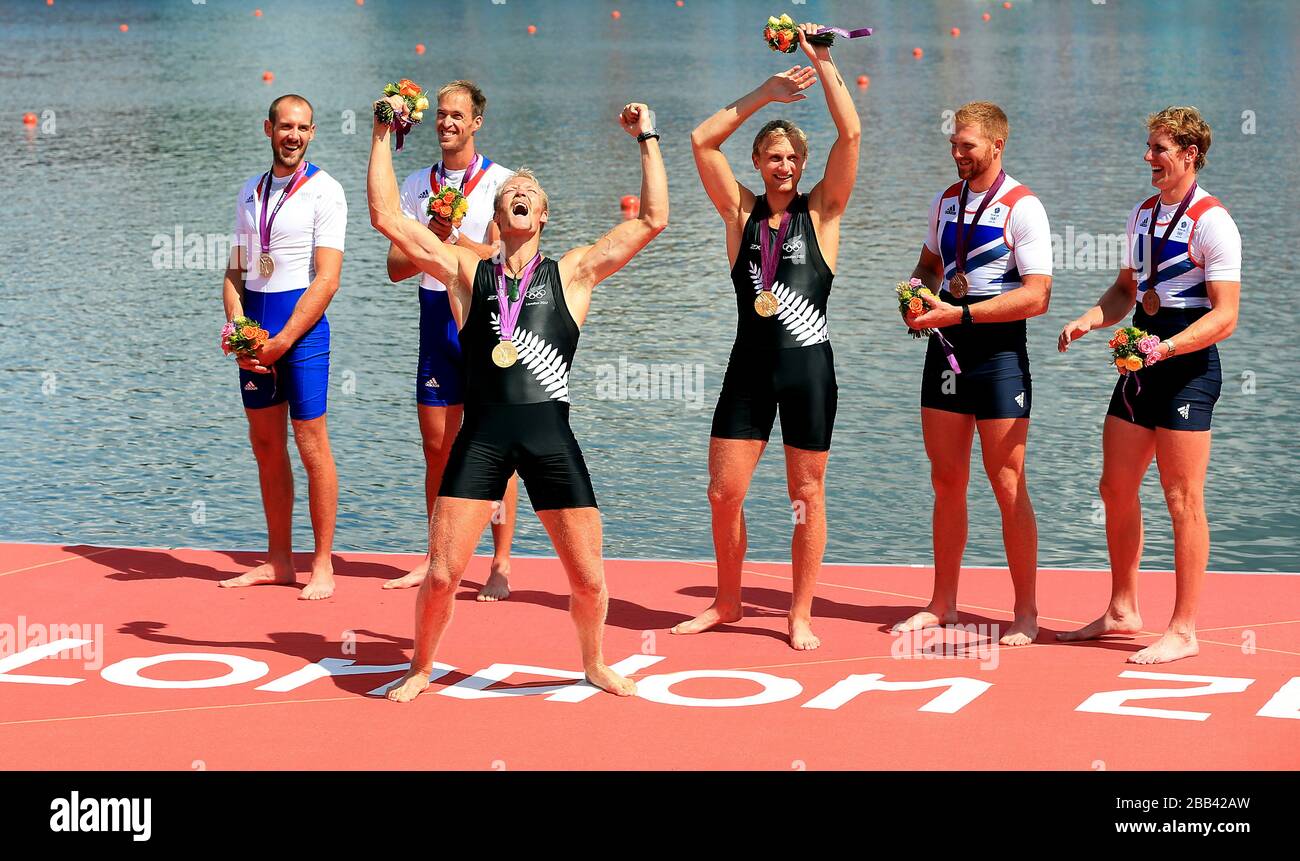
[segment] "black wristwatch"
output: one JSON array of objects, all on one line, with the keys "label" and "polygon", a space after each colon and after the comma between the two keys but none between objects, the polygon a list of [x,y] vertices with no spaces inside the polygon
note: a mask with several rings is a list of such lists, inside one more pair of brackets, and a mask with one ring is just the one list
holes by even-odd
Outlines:
[{"label": "black wristwatch", "polygon": [[969,325],[974,324],[970,310],[970,306],[968,304],[962,306],[962,325]]},{"label": "black wristwatch", "polygon": [[638,142],[644,142],[652,138],[657,140],[661,137],[659,133],[652,128],[651,130],[638,134],[636,138]]}]

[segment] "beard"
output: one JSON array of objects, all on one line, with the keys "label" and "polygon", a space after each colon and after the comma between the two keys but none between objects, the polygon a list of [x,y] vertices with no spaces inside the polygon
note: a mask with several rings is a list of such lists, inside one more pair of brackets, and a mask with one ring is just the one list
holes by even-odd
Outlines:
[{"label": "beard", "polygon": [[273,157],[276,164],[282,167],[292,169],[297,167],[305,157],[308,145],[304,143],[296,150],[291,153],[283,154],[280,148],[273,147]]}]

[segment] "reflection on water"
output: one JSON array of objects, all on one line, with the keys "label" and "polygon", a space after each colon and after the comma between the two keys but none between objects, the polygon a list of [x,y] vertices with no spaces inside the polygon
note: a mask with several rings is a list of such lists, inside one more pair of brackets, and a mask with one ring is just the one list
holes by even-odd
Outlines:
[{"label": "reflection on water", "polygon": [[[710,557],[705,485],[708,426],[735,326],[721,227],[695,177],[687,136],[693,124],[788,62],[747,36],[771,5],[754,2],[626,3],[616,23],[601,2],[494,3],[428,4],[267,3],[261,20],[234,4],[61,3],[9,5],[0,39],[0,111],[7,204],[0,228],[0,444],[0,535],[3,539],[259,548],[265,535],[233,367],[215,348],[220,319],[220,253],[156,254],[163,237],[222,238],[230,229],[237,185],[267,161],[260,120],[272,95],[297,90],[315,101],[319,128],[310,153],[349,193],[350,221],[342,291],[329,311],[334,334],[330,424],[342,482],[338,548],[417,550],[423,543],[422,467],[413,399],[417,306],[414,284],[390,285],[384,275],[385,242],[369,228],[364,201],[367,105],[380,83],[405,74],[431,86],[451,77],[475,77],[490,96],[480,147],[498,162],[537,169],[553,202],[544,248],[554,253],[593,239],[617,220],[619,196],[638,190],[636,149],[613,119],[626,100],[646,100],[656,109],[671,179],[672,224],[634,263],[599,288],[572,377],[574,428],[587,454],[604,513],[610,556]],[[1208,114],[1216,134],[1203,184],[1228,205],[1244,236],[1246,298],[1238,332],[1222,349],[1224,375],[1207,496],[1215,569],[1299,571],[1294,447],[1296,307],[1278,299],[1295,278],[1296,215],[1277,203],[1278,156],[1295,127],[1297,9],[1289,2],[1124,4],[1021,3],[984,25],[981,4],[813,2],[807,17],[879,30],[835,52],[849,81],[868,72],[871,89],[854,91],[864,124],[861,172],[845,225],[830,319],[842,398],[829,474],[830,561],[929,562],[930,494],[917,410],[923,347],[905,338],[893,307],[892,284],[912,269],[932,195],[953,180],[942,114],[975,97],[999,101],[1012,118],[1007,170],[1036,191],[1062,237],[1114,235],[1147,190],[1142,117],[1167,103],[1195,103]],[[1054,335],[1105,288],[1113,272],[1083,267],[1090,253],[1075,240],[1055,280],[1052,311],[1029,324],[1036,400],[1028,461],[1044,565],[1106,566],[1097,492],[1101,424],[1111,384],[1103,336],[1058,356]],[[748,505],[752,556],[786,558],[791,527],[779,446],[759,466]],[[703,394],[679,399],[620,399],[619,385],[597,385],[636,363],[702,371]],[[747,142],[760,119],[787,114],[808,130],[816,174],[833,134],[818,90],[805,103],[766,109],[727,149],[745,179]],[[997,510],[975,459],[968,561],[1003,561]],[[1147,565],[1172,565],[1171,534],[1154,469],[1142,485],[1148,516]],[[433,159],[433,134],[422,127],[397,161],[401,172]],[[547,538],[524,504],[518,552],[550,553]],[[26,111],[53,111],[54,135],[17,123]],[[309,536],[301,474],[298,541]]]}]

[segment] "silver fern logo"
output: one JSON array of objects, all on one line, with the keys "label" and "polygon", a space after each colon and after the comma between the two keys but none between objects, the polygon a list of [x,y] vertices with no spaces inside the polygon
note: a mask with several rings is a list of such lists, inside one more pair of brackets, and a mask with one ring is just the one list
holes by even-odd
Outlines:
[{"label": "silver fern logo", "polygon": [[[778,300],[780,305],[777,317],[800,346],[807,346],[825,342],[829,340],[828,322],[812,303],[779,281],[772,284],[772,291]],[[749,265],[751,278],[756,294],[762,291],[762,279],[760,266],[752,261]]]},{"label": "silver fern logo", "polygon": [[[520,363],[529,371],[551,399],[569,403],[568,388],[569,368],[559,350],[534,333],[516,325],[513,342],[518,352]],[[490,317],[493,330],[500,337],[500,322],[498,314],[492,313]]]}]

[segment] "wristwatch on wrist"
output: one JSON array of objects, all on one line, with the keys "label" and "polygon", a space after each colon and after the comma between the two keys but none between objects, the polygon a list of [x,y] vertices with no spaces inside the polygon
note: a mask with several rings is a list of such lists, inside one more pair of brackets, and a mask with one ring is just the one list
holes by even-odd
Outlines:
[{"label": "wristwatch on wrist", "polygon": [[637,134],[637,142],[644,142],[650,139],[660,139],[660,134],[653,128],[648,131]]},{"label": "wristwatch on wrist", "polygon": [[448,236],[447,243],[454,245],[457,244],[461,234],[459,228],[453,227]]},{"label": "wristwatch on wrist", "polygon": [[962,306],[962,325],[969,325],[974,324],[970,310],[970,306],[968,304]]},{"label": "wristwatch on wrist", "polygon": [[1167,348],[1167,356],[1173,356],[1176,352],[1176,348],[1172,338],[1164,339],[1163,343]]}]

